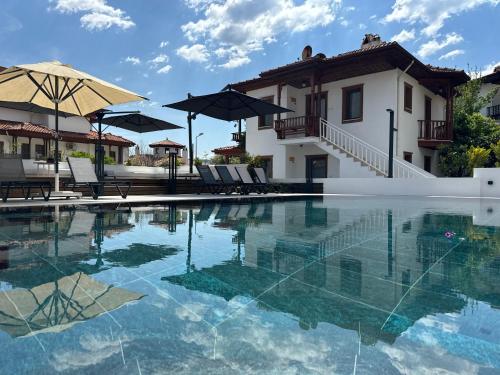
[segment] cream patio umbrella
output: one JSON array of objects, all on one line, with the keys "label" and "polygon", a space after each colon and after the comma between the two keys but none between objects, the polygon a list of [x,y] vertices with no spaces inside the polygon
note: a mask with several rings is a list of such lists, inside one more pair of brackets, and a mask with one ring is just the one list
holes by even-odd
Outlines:
[{"label": "cream patio umbrella", "polygon": [[30,289],[19,288],[0,292],[0,330],[4,331],[15,337],[19,337],[41,333],[57,333],[69,328],[73,325],[99,316],[119,308],[124,305],[141,299],[145,296],[139,293],[105,284],[96,280],[82,272],[71,275],[65,276],[55,281],[43,284]]},{"label": "cream patio umbrella", "polygon": [[55,184],[56,192],[59,191],[59,153],[58,139],[59,125],[59,111],[80,116],[84,116],[111,105],[147,99],[139,95],[75,69],[70,66],[57,61],[11,66],[0,73],[0,101],[31,103],[41,107],[55,110],[55,130],[56,134],[55,151]]}]

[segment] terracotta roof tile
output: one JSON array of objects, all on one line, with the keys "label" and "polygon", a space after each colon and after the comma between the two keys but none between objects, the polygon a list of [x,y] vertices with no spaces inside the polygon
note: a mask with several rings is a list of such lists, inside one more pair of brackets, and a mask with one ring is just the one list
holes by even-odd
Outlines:
[{"label": "terracotta roof tile", "polygon": [[212,150],[213,153],[218,155],[235,156],[240,155],[245,153],[245,150],[242,149],[237,146],[223,146],[225,147],[220,147]]},{"label": "terracotta roof tile", "polygon": [[[0,133],[18,136],[26,136],[34,138],[39,138],[50,139],[55,137],[55,131],[45,126],[28,122],[20,122],[0,119]],[[60,131],[59,134],[62,140],[65,141],[81,143],[95,143],[98,138],[97,132],[91,131],[88,133],[80,133],[76,132]],[[103,143],[129,147],[135,145],[135,143],[125,138],[109,133],[103,133]]]},{"label": "terracotta roof tile", "polygon": [[149,147],[153,148],[158,147],[168,147],[181,148],[185,148],[185,146],[176,142],[168,140],[165,140],[161,141],[155,142],[149,145]]}]

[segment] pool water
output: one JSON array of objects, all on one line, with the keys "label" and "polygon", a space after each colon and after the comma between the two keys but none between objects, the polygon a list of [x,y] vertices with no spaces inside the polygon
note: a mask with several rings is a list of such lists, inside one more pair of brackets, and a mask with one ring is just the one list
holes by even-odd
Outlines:
[{"label": "pool water", "polygon": [[51,211],[4,211],[0,213],[0,374],[42,374],[65,373],[100,374],[226,373],[299,374],[319,373],[362,374],[499,374],[500,366],[500,205],[492,201],[427,199],[324,198],[320,199],[235,204],[211,202],[189,206],[115,207],[61,207]]}]

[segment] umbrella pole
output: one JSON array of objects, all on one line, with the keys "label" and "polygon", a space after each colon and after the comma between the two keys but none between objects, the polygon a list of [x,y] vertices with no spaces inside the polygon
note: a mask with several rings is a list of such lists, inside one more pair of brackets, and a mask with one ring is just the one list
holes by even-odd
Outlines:
[{"label": "umbrella pole", "polygon": [[[192,129],[192,114],[193,113],[189,112],[187,117],[188,123],[189,146],[189,173],[192,174],[193,172],[193,158]],[[192,96],[189,92],[188,94],[188,98],[191,98]]]},{"label": "umbrella pole", "polygon": [[[59,114],[58,101],[56,98],[55,105],[55,130],[56,134],[55,147],[54,164],[55,163],[54,167],[55,173],[55,192],[59,192],[59,137]],[[56,91],[58,84],[58,80],[56,80]]]},{"label": "umbrella pole", "polygon": [[189,173],[193,174],[193,153],[192,134],[192,120],[191,113],[190,111],[187,118],[188,119],[188,123],[189,143]]}]

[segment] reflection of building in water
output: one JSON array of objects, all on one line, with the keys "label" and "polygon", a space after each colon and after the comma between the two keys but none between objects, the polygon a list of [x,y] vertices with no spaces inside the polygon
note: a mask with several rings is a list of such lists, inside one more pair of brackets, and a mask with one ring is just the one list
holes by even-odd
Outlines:
[{"label": "reflection of building in water", "polygon": [[[463,232],[449,224],[439,224],[439,218],[432,220],[420,210],[382,207],[361,208],[343,206],[311,202],[288,202],[272,205],[265,220],[259,222],[257,212],[263,212],[259,204],[249,205],[243,210],[248,212],[247,218],[237,217],[242,208],[234,205],[202,207],[199,217],[208,220],[213,217],[215,226],[234,230],[238,245],[243,245],[243,255],[224,263],[164,279],[187,288],[217,295],[229,300],[238,295],[257,298],[260,308],[282,311],[296,316],[303,328],[315,328],[320,322],[331,323],[357,332],[362,324],[362,339],[366,344],[382,340],[391,342],[419,319],[430,314],[458,312],[466,305],[467,299],[462,295],[464,284],[460,276],[466,266],[452,257],[444,257],[458,242],[459,238],[447,239],[443,234],[446,229]],[[481,296],[495,306],[500,300],[499,293],[494,296]],[[476,286],[469,286],[472,292],[478,294]],[[473,252],[466,252],[467,256],[474,256]],[[484,290],[493,290],[489,284]],[[455,280],[449,278],[455,274]],[[500,274],[496,279],[500,283]]]}]

